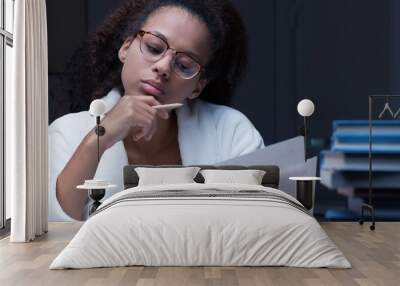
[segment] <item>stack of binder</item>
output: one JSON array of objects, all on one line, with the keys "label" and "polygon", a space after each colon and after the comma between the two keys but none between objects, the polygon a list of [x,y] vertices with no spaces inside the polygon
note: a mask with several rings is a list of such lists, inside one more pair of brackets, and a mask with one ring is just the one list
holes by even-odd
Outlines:
[{"label": "stack of binder", "polygon": [[[330,189],[334,189],[350,198],[349,203],[357,210],[362,203],[367,197],[369,182],[369,120],[337,120],[333,122],[333,131],[331,139],[331,149],[327,150],[321,151],[320,162],[320,169],[321,183]],[[372,174],[372,187],[374,191],[374,196],[380,200],[386,200],[396,198],[400,198],[400,120],[372,120],[371,126]],[[355,197],[357,202],[354,205]],[[398,208],[400,212],[400,204]]]}]

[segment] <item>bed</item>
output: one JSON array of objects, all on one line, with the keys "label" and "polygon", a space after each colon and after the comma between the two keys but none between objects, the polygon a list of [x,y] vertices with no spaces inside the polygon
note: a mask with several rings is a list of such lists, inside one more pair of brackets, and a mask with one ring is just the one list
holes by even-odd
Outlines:
[{"label": "bed", "polygon": [[[50,269],[112,267],[136,265],[153,266],[277,266],[351,268],[350,263],[317,222],[297,200],[279,189],[279,168],[275,166],[196,166],[203,171],[215,169],[222,170],[261,170],[265,171],[260,185],[246,184],[205,182],[202,174],[198,173],[193,183],[138,185],[139,179],[136,167],[154,167],[131,165],[124,168],[124,190],[105,200],[99,208],[82,226],[75,236],[50,265]],[[155,166],[159,169],[177,168],[179,166]]]}]

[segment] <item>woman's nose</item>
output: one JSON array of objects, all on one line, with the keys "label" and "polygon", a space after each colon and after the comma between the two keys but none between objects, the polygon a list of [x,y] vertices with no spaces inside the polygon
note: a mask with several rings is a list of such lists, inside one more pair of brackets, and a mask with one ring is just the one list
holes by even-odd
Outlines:
[{"label": "woman's nose", "polygon": [[154,63],[153,67],[153,71],[157,73],[163,78],[167,79],[170,77],[171,69],[171,62],[173,59],[174,55],[173,53],[169,54],[167,52],[161,59]]}]

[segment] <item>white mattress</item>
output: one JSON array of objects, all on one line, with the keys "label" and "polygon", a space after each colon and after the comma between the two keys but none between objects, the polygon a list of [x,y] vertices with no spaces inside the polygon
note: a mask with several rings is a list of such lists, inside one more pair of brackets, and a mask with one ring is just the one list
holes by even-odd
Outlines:
[{"label": "white mattress", "polygon": [[[100,211],[85,222],[72,240],[51,264],[50,269],[104,267],[136,265],[155,266],[279,266],[350,268],[350,264],[314,218],[285,201],[300,204],[295,199],[279,190],[260,186],[223,184],[180,184],[174,185],[135,187],[116,194],[106,200],[100,207]],[[272,199],[238,197],[195,197],[147,198],[119,200],[137,192],[177,190],[206,191],[205,189],[213,189],[221,191],[261,190],[272,196]]]}]

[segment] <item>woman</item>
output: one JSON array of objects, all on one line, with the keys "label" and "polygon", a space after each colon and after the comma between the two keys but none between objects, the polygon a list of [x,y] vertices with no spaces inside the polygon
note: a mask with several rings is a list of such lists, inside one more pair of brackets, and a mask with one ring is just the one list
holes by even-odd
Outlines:
[{"label": "woman", "polygon": [[[82,105],[87,106],[93,98],[101,98],[106,102],[107,111],[101,123],[107,131],[100,141],[101,161],[97,163],[97,143],[94,131],[94,119],[85,111],[66,115],[53,122],[49,129],[50,182],[49,217],[53,220],[82,219],[86,217],[85,206],[88,200],[86,192],[76,190],[76,186],[93,177],[100,177],[118,185],[122,189],[122,169],[125,164],[184,164],[211,164],[251,152],[264,146],[263,139],[248,119],[238,111],[223,105],[228,103],[246,62],[246,37],[240,17],[230,2],[225,0],[135,0],[127,2],[110,16],[88,44],[86,51],[86,61],[77,67],[74,95],[78,95]],[[183,102],[184,106],[174,111],[154,109],[153,105]]]}]

